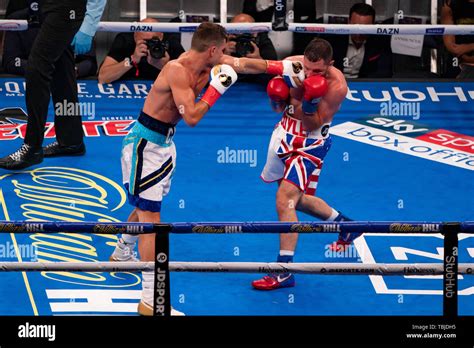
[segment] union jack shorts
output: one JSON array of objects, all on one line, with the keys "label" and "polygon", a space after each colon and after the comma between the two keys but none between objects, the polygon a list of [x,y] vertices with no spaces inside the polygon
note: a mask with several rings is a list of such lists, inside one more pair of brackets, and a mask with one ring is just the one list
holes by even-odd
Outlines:
[{"label": "union jack shorts", "polygon": [[274,130],[269,145],[266,164],[262,172],[261,177],[267,183],[283,180],[285,180],[293,184],[306,194],[313,195],[315,194],[324,159],[331,146],[332,140],[329,134],[329,124],[324,125],[319,129],[309,133],[303,130],[302,122],[285,114]]}]

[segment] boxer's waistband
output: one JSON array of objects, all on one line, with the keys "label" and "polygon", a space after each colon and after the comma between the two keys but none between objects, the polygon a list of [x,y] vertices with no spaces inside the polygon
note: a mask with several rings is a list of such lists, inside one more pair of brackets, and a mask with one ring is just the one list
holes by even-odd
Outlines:
[{"label": "boxer's waistband", "polygon": [[[175,134],[175,125],[169,124],[155,119],[151,117],[142,111],[138,118],[138,122],[136,122],[133,128],[129,134],[130,137],[137,136],[145,139],[155,144],[165,147],[171,146],[172,142],[173,135]],[[125,138],[128,139],[129,137]]]},{"label": "boxer's waistband", "polygon": [[138,122],[147,128],[162,135],[167,136],[173,135],[175,132],[175,125],[163,122],[152,117],[146,114],[145,112],[141,111],[141,112],[138,118]]},{"label": "boxer's waistband", "polygon": [[303,123],[301,120],[294,118],[290,116],[285,112],[280,122],[280,124],[285,131],[291,134],[299,136],[308,137],[306,138],[324,139],[328,138],[330,125],[329,123],[324,124],[319,128],[310,132],[304,130]]}]

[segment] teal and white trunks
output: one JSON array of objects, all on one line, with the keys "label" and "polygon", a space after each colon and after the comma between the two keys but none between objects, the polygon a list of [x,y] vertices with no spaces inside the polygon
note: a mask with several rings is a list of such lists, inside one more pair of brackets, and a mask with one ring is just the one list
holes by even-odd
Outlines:
[{"label": "teal and white trunks", "polygon": [[162,199],[169,192],[171,181],[176,165],[176,149],[172,139],[175,132],[175,125],[168,124],[155,119],[149,116],[142,111],[137,121],[131,131],[125,138],[123,142],[121,160],[123,179],[124,186],[128,192],[128,197],[130,204],[142,210],[154,212],[160,212]]}]

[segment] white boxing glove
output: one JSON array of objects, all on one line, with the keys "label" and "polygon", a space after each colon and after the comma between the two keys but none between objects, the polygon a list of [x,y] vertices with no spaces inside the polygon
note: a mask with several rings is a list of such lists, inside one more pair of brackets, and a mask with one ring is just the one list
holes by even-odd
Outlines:
[{"label": "white boxing glove", "polygon": [[267,60],[267,68],[266,73],[276,75],[281,75],[284,79],[287,85],[292,88],[296,88],[301,87],[305,79],[305,75],[303,66],[301,62],[288,60],[278,61]]},{"label": "white boxing glove", "polygon": [[237,74],[234,69],[230,66],[225,64],[220,64],[222,65],[217,65],[212,68],[210,73],[211,79],[209,86],[201,100],[207,103],[211,107],[227,90],[232,85],[237,81]]}]

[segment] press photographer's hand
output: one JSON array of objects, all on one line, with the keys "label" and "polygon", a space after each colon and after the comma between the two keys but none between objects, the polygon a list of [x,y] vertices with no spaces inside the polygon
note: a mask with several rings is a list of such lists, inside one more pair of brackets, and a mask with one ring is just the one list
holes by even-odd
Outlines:
[{"label": "press photographer's hand", "polygon": [[224,53],[227,55],[233,55],[235,52],[236,42],[234,41],[229,41],[231,40],[227,41]]},{"label": "press photographer's hand", "polygon": [[257,45],[252,41],[250,41],[250,45],[251,44],[253,48],[253,52],[250,52],[246,54],[246,56],[247,58],[262,59],[261,54],[260,56],[260,51]]},{"label": "press photographer's hand", "polygon": [[131,57],[133,62],[138,64],[142,58],[148,55],[148,49],[146,44],[144,40],[137,40],[135,50]]}]

